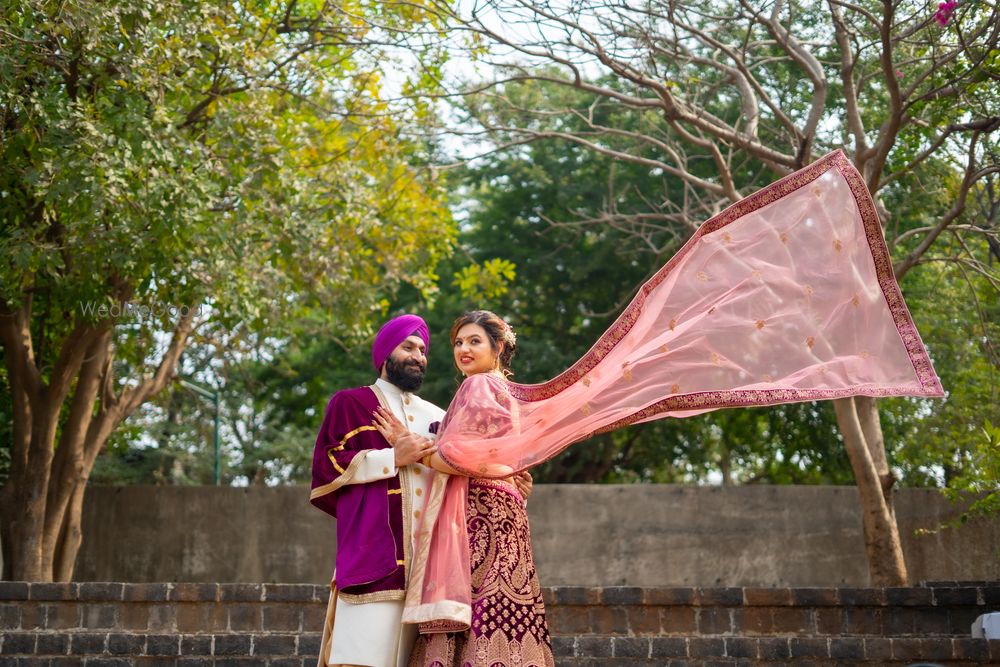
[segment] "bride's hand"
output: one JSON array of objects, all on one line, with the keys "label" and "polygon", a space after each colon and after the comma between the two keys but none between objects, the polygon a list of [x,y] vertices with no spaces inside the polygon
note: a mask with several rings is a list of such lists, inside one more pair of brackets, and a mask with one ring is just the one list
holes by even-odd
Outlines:
[{"label": "bride's hand", "polygon": [[513,483],[526,502],[532,491],[533,481],[531,474],[525,470],[513,476]]}]

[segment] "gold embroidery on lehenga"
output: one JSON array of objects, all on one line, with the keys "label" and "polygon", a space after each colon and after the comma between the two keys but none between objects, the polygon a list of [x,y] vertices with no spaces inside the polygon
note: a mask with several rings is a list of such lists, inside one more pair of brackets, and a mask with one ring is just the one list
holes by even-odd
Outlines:
[{"label": "gold embroidery on lehenga", "polygon": [[584,403],[584,404],[580,409],[581,413],[585,416],[589,416],[591,414],[592,410],[589,404],[590,403]]},{"label": "gold embroidery on lehenga", "polygon": [[779,239],[782,244],[787,244],[788,242],[788,234],[785,232],[781,232],[779,236]]},{"label": "gold embroidery on lehenga", "polygon": [[659,350],[660,352],[665,354],[669,352],[669,347],[665,344],[659,346]]},{"label": "gold embroidery on lehenga", "polygon": [[675,319],[671,319],[668,326],[671,331],[674,331],[677,323]]},{"label": "gold embroidery on lehenga", "polygon": [[756,320],[755,325],[758,330],[763,329],[765,325],[765,321],[761,319],[757,319],[759,320]]},{"label": "gold embroidery on lehenga", "polygon": [[582,379],[582,383],[585,387],[589,387],[591,383],[591,381],[589,377],[585,377]]},{"label": "gold embroidery on lehenga", "polygon": [[671,394],[676,394],[679,392],[680,388],[678,384],[672,384],[670,390]]},{"label": "gold embroidery on lehenga", "polygon": [[858,307],[860,304],[860,299],[859,295],[856,293],[852,296],[851,302],[854,307]]},{"label": "gold embroidery on lehenga", "polygon": [[411,654],[410,667],[459,667],[463,665],[521,667],[554,667],[541,590],[531,552],[530,531],[522,497],[511,484],[495,480],[472,479],[470,483],[465,515],[469,544],[473,612],[470,630],[458,633],[439,633],[419,636]]},{"label": "gold embroidery on lehenga", "polygon": [[722,358],[720,354],[716,352],[712,352],[711,355],[711,359],[712,363],[716,365],[720,365],[722,360]]},{"label": "gold embroidery on lehenga", "polygon": [[805,341],[807,346],[810,350],[814,347],[815,342],[815,338],[812,336],[808,336]]},{"label": "gold embroidery on lehenga", "polygon": [[708,276],[706,272],[704,271],[700,271],[697,273],[697,277],[700,281],[705,282],[708,280]]},{"label": "gold embroidery on lehenga", "polygon": [[834,239],[833,244],[835,251],[840,252],[842,251],[843,245],[842,241],[839,239]]},{"label": "gold embroidery on lehenga", "polygon": [[814,289],[812,285],[810,284],[806,284],[803,288],[807,296],[810,296],[814,294]]}]

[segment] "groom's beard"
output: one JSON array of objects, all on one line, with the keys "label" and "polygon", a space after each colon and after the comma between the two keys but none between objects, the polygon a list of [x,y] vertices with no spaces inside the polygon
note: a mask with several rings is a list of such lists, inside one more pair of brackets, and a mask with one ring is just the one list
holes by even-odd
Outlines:
[{"label": "groom's beard", "polygon": [[426,366],[415,361],[398,362],[390,356],[385,363],[385,367],[388,381],[402,390],[410,392],[415,392],[421,387],[425,372]]}]

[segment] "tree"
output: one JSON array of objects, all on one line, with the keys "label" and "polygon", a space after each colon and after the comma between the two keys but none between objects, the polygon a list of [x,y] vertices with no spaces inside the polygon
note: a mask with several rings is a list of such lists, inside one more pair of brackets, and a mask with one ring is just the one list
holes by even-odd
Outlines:
[{"label": "tree", "polygon": [[[635,6],[586,0],[570,4],[496,0],[463,15],[438,6],[486,55],[481,57],[502,70],[498,79],[464,88],[479,99],[472,118],[497,146],[513,146],[542,139],[564,140],[670,178],[675,186],[651,201],[650,211],[640,215],[609,206],[590,222],[632,228],[641,235],[652,226],[671,224],[691,228],[767,182],[809,164],[817,155],[844,145],[877,201],[883,202],[906,175],[945,168],[954,178],[948,206],[921,222],[893,216],[883,204],[880,210],[900,279],[921,262],[946,230],[973,244],[997,233],[963,224],[971,198],[1000,167],[991,146],[1000,124],[996,94],[1000,11],[994,2],[969,2],[934,17],[923,2],[853,3],[835,0],[819,5],[776,0],[759,6],[741,0],[704,4],[652,0]],[[908,580],[890,495],[895,479],[888,465],[877,405],[873,399],[859,398],[833,402],[862,501],[864,530],[872,583],[898,586]],[[586,104],[563,105],[561,97],[521,107],[510,91],[525,82],[549,82],[589,94]],[[631,113],[638,121],[626,128],[613,120]],[[504,122],[512,116],[497,109],[519,112],[516,123]]]},{"label": "tree", "polygon": [[[435,17],[414,3],[403,6],[300,2],[244,3],[37,2],[10,4],[0,14],[0,134],[4,169],[0,176],[0,331],[11,403],[12,436],[10,474],[0,493],[5,579],[69,580],[79,543],[82,497],[96,457],[120,423],[169,384],[183,351],[195,337],[205,342],[223,333],[233,347],[258,332],[279,337],[294,323],[305,321],[362,333],[397,283],[432,290],[434,264],[448,251],[454,231],[436,179],[422,167],[428,148],[401,131],[402,124],[434,121],[426,105],[391,106],[381,84],[399,46],[435,32]],[[419,80],[396,83],[417,91]]]},{"label": "tree", "polygon": [[[489,301],[513,320],[526,349],[515,361],[518,380],[538,383],[550,379],[579,359],[611,323],[636,290],[686,239],[691,230],[650,213],[650,202],[671,192],[671,197],[682,198],[676,181],[637,164],[620,161],[571,142],[542,140],[487,155],[469,170],[470,183],[463,194],[470,210],[460,240],[476,262],[494,256],[517,265],[517,276],[503,297]],[[576,445],[535,472],[538,480],[554,482],[623,481],[707,481],[721,472],[722,482],[844,481],[845,455],[834,446],[831,408],[819,406],[779,406],[760,410],[726,411],[688,420],[664,420],[632,427]],[[547,82],[508,85],[504,93],[511,103],[490,111],[507,126],[517,123],[519,111],[543,100],[568,106],[587,106],[587,94]],[[590,117],[603,124],[613,123],[622,131],[638,131],[643,119],[610,107],[596,107]],[[585,122],[560,116],[557,121],[564,131],[584,131]],[[604,215],[612,208],[621,219],[622,225]],[[536,119],[536,129],[547,127],[545,119]],[[803,470],[803,462],[812,462],[813,470]]]}]

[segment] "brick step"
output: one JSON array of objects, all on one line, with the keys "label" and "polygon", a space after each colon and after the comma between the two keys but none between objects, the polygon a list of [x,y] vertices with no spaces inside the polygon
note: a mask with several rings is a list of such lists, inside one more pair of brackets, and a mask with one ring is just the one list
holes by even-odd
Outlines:
[{"label": "brick step", "polygon": [[81,659],[102,656],[110,658],[174,661],[179,657],[224,659],[244,657],[267,661],[280,660],[283,665],[314,665],[319,652],[321,636],[319,632],[288,633],[257,633],[229,632],[206,634],[168,634],[113,631],[105,632],[81,631],[5,631],[0,639],[0,661],[10,658],[33,656],[38,659],[65,656]]},{"label": "brick step", "polygon": [[[550,627],[553,635],[688,636],[738,635],[819,636],[968,636],[974,619],[984,612],[1000,610],[1000,582],[976,585],[900,588],[816,588],[800,589],[706,588],[560,587],[543,589]],[[60,584],[0,582],[0,630],[129,630],[137,632],[190,634],[232,631],[248,633],[320,631],[328,594],[328,587],[308,584],[171,584],[72,583]]]},{"label": "brick step", "polygon": [[928,638],[906,637],[864,637],[852,636],[821,638],[790,636],[754,637],[739,636],[717,637],[631,637],[590,635],[578,637],[554,637],[553,647],[559,667],[606,667],[624,665],[669,665],[673,666],[718,665],[738,665],[746,667],[769,665],[831,666],[848,665],[912,665],[916,663],[946,663],[949,667],[969,665],[1000,665],[1000,640],[945,637]]},{"label": "brick step", "polygon": [[[553,650],[559,667],[607,667],[625,665],[721,666],[808,665],[816,666],[851,665],[912,665],[918,662],[941,662],[953,667],[969,665],[1000,665],[1000,641],[965,638],[865,637],[807,638],[795,636],[755,637],[631,637],[590,635],[553,637]],[[313,632],[294,634],[282,633],[142,634],[119,632],[87,632],[19,631],[4,633],[0,650],[0,664],[59,667],[73,664],[90,666],[137,665],[150,667],[170,664],[191,665],[258,664],[279,667],[313,667],[318,656],[320,635]]]},{"label": "brick step", "polygon": [[602,589],[564,587],[549,589],[546,596],[547,613],[552,634],[576,635],[662,636],[765,635],[816,637],[835,637],[850,635],[881,637],[892,636],[969,636],[973,620],[985,611],[1000,609],[1000,582],[989,585],[939,588],[875,588],[869,589],[650,588],[611,587]]},{"label": "brick step", "polygon": [[[995,642],[970,639],[971,622],[981,613],[1000,610],[1000,582],[900,588],[816,588],[800,589],[712,588],[556,587],[543,590],[559,665],[672,664],[676,665],[909,664],[924,661],[953,665],[1000,664],[1000,651]],[[238,661],[304,667],[314,665],[329,588],[312,584],[88,583],[59,584],[0,582],[0,665],[226,664]]]}]

